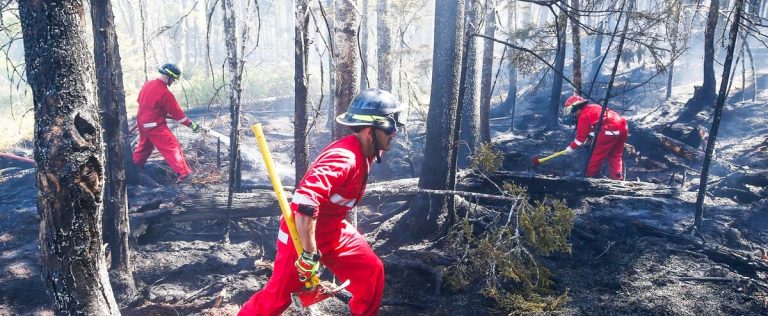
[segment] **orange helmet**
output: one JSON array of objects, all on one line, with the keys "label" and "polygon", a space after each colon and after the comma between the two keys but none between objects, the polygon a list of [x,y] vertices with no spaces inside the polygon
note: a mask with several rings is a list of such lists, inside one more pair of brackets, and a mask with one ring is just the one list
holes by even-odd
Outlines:
[{"label": "orange helmet", "polygon": [[563,113],[564,115],[568,115],[572,112],[574,108],[579,108],[584,105],[588,102],[588,100],[578,95],[572,95],[565,101],[564,106]]}]

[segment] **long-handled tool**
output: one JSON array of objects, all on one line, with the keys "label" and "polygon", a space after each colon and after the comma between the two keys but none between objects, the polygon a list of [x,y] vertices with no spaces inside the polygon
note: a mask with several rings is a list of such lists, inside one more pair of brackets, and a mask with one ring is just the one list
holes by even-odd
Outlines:
[{"label": "long-handled tool", "polygon": [[[262,129],[261,124],[256,124],[251,127],[255,136],[264,161],[280,207],[296,251],[299,257],[303,251],[295,224],[293,216],[284,193],[282,184],[280,178],[275,174],[273,161]],[[320,284],[319,276],[313,274],[313,277],[305,283],[305,290],[291,294],[291,299],[294,306],[300,308],[304,308],[335,295],[349,285],[349,279],[337,287],[326,287]]]},{"label": "long-handled tool", "polygon": [[547,161],[560,156],[566,153],[567,151],[568,150],[563,150],[550,155],[543,158],[539,158],[538,156],[533,158],[532,161],[533,166],[537,166]]}]

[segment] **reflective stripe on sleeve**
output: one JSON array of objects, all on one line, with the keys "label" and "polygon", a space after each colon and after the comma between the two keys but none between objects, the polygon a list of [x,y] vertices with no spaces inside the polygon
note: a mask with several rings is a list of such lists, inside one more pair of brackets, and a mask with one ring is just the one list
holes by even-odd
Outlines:
[{"label": "reflective stripe on sleeve", "polygon": [[337,205],[348,207],[352,207],[355,205],[356,199],[347,199],[338,194],[334,194],[334,195],[330,197],[330,202],[331,202]]},{"label": "reflective stripe on sleeve", "polygon": [[294,194],[291,200],[292,203],[313,206],[318,206],[318,204],[307,196],[299,193],[295,194]]},{"label": "reflective stripe on sleeve", "polygon": [[578,146],[580,146],[584,143],[582,142],[577,140],[579,139],[574,139],[574,143]]},{"label": "reflective stripe on sleeve", "polygon": [[179,123],[182,123],[186,121],[191,120],[189,118],[185,116],[185,117],[182,118],[176,121]]},{"label": "reflective stripe on sleeve", "polygon": [[607,131],[606,129],[605,134],[605,135],[610,136],[618,136],[622,133],[619,131]]}]

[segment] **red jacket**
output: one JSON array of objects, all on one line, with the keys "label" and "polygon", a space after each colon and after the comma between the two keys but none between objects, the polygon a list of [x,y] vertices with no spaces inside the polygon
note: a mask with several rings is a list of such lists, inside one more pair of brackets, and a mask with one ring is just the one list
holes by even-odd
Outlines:
[{"label": "red jacket", "polygon": [[[570,148],[575,149],[583,144],[587,139],[589,135],[593,135],[595,126],[598,122],[602,108],[599,104],[587,104],[581,111],[577,119],[576,138],[569,144]],[[625,119],[613,110],[607,109],[601,127],[601,137],[605,135],[616,136],[627,133],[627,127]]]},{"label": "red jacket", "polygon": [[355,206],[363,196],[372,159],[365,158],[360,144],[355,135],[349,135],[331,144],[323,150],[312,164],[292,196],[291,209],[296,213],[300,204],[313,208],[313,216],[317,218],[315,235],[319,246],[326,241],[337,240],[342,226],[342,221],[346,216],[349,210]]},{"label": "red jacket", "polygon": [[166,117],[170,117],[182,124],[188,127],[191,123],[191,119],[187,118],[173,95],[168,88],[165,82],[160,79],[156,79],[146,82],[143,86],[140,92],[137,100],[139,105],[137,116],[137,122],[140,129],[145,130],[166,125]]}]

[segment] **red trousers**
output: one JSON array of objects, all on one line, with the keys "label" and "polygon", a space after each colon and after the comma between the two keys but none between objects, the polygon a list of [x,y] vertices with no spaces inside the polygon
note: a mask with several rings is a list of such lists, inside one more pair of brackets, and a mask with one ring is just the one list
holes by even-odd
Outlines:
[{"label": "red trousers", "polygon": [[[384,269],[381,261],[358,231],[345,220],[340,223],[340,232],[331,238],[321,238],[329,236],[318,236],[318,247],[322,255],[320,262],[331,271],[339,282],[350,280],[350,284],[347,288],[353,296],[349,304],[351,315],[377,315],[383,294],[384,282]],[[280,230],[284,233],[279,234],[277,245],[277,253],[274,263],[273,274],[263,289],[254,294],[243,306],[237,316],[247,316],[280,315],[290,304],[290,293],[302,290],[304,285],[299,281],[294,263],[298,257],[291,238],[287,237],[287,228],[283,219]]]},{"label": "red trousers", "polygon": [[607,160],[609,172],[608,177],[615,180],[621,180],[624,178],[623,171],[623,164],[622,157],[624,146],[628,136],[627,125],[625,121],[623,125],[620,129],[613,131],[605,131],[598,137],[598,141],[595,146],[593,155],[588,165],[586,173],[586,177],[596,177],[600,172],[605,161]]},{"label": "red trousers", "polygon": [[156,147],[161,154],[172,169],[179,177],[183,177],[191,173],[191,169],[187,163],[181,147],[176,138],[171,131],[166,125],[163,125],[143,130],[140,128],[138,145],[133,154],[133,160],[135,165],[141,169],[144,165],[154,149]]}]

